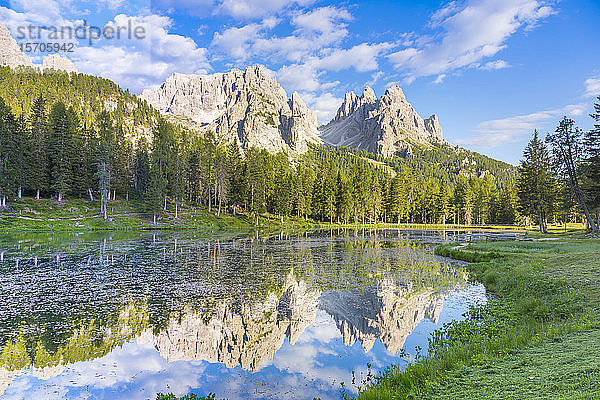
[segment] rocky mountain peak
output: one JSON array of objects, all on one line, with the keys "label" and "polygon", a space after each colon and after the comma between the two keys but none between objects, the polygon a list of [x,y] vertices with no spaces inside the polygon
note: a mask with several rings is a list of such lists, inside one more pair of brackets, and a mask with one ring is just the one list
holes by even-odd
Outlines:
[{"label": "rocky mountain peak", "polygon": [[58,54],[51,54],[44,58],[42,66],[42,70],[48,69],[58,71],[64,71],[68,73],[77,73],[78,71],[74,64],[66,57],[62,56]]},{"label": "rocky mountain peak", "polygon": [[363,103],[371,103],[376,102],[377,98],[372,88],[367,85],[364,90],[361,96],[361,99]]},{"label": "rocky mountain peak", "polygon": [[334,119],[326,125],[319,128],[323,141],[332,145],[353,147],[362,149],[389,157],[395,154],[409,149],[415,143],[426,145],[444,142],[440,125],[437,116],[433,115],[427,119],[423,120],[406,99],[404,92],[398,85],[389,87],[381,98],[377,99],[372,89],[367,86],[359,99],[353,92],[347,93]]},{"label": "rocky mountain peak", "polygon": [[245,68],[244,72],[236,68],[228,72],[209,75],[190,75],[174,74],[163,83],[158,89],[153,91],[147,90],[142,94],[143,98],[164,114],[190,118],[200,126],[199,131],[212,130],[221,138],[228,142],[237,142],[242,148],[253,147],[263,148],[271,152],[285,151],[295,153],[303,153],[311,142],[319,143],[317,117],[305,104],[296,92],[288,99],[286,92],[265,67],[257,65]]},{"label": "rocky mountain peak", "polygon": [[383,97],[393,102],[406,102],[406,99],[403,91],[398,85],[394,85],[387,89]]},{"label": "rocky mountain peak", "polygon": [[1,24],[0,25],[0,65],[5,65],[14,68],[21,66],[33,67],[33,64],[31,60],[26,54],[22,52],[19,46],[15,40],[11,35],[7,27]]}]

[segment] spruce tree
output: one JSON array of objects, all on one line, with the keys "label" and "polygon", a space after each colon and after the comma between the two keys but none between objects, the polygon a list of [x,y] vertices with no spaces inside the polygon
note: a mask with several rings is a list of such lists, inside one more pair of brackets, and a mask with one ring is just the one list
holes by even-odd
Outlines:
[{"label": "spruce tree", "polygon": [[34,103],[29,120],[31,157],[30,158],[30,186],[35,192],[35,198],[39,200],[41,191],[48,189],[49,182],[48,171],[48,125],[44,98],[40,95]]},{"label": "spruce tree", "polygon": [[551,160],[547,149],[544,143],[539,137],[536,129],[531,140],[525,149],[522,161],[518,170],[519,172],[517,180],[517,194],[519,198],[519,204],[521,212],[532,219],[537,218],[541,233],[547,232],[546,222],[548,217],[553,211],[555,200],[556,186],[556,182],[552,174],[551,165]]},{"label": "spruce tree", "polygon": [[556,169],[560,172],[562,178],[568,182],[573,196],[577,201],[584,212],[589,229],[595,232],[598,228],[589,210],[585,193],[581,188],[580,166],[579,164],[583,155],[583,149],[581,141],[582,132],[576,127],[573,120],[565,117],[560,122],[554,133],[547,136],[546,141],[551,144],[554,164]]},{"label": "spruce tree", "polygon": [[600,208],[600,96],[598,96],[598,103],[594,104],[595,113],[589,114],[595,122],[594,127],[584,135],[583,143],[585,158],[583,165],[583,188],[591,208],[596,210],[597,214],[597,225],[598,223],[598,212]]},{"label": "spruce tree", "polygon": [[14,159],[15,155],[14,136],[17,129],[17,123],[11,111],[0,96],[0,207],[6,207],[8,197],[15,187],[15,163]]},{"label": "spruce tree", "polygon": [[66,109],[65,105],[61,102],[58,102],[53,105],[49,115],[49,146],[48,144],[49,156],[50,185],[55,194],[58,201],[62,201],[63,197],[71,191],[73,180],[74,144],[74,138],[78,123],[76,116],[73,112]]}]

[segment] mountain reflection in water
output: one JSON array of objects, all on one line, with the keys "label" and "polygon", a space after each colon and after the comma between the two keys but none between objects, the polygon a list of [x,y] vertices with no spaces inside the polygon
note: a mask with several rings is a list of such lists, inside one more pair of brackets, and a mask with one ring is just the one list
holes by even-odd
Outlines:
[{"label": "mountain reflection in water", "polygon": [[377,370],[391,363],[403,364],[402,348],[413,354],[415,346],[426,347],[428,333],[440,324],[459,317],[472,303],[486,300],[483,287],[467,285],[465,272],[456,263],[433,256],[429,243],[455,239],[450,232],[409,232],[395,231],[323,232],[293,236],[254,237],[238,236],[211,238],[189,234],[128,234],[100,237],[82,235],[65,237],[26,236],[0,238],[0,396],[4,398],[153,398],[157,392],[198,393],[216,392],[218,398],[338,398],[341,382],[352,391],[352,372],[366,374],[367,362]]}]

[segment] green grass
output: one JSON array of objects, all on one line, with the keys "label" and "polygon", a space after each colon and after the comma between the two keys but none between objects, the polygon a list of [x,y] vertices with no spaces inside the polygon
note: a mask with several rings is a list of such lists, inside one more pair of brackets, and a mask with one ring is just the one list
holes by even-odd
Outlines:
[{"label": "green grass", "polygon": [[413,399],[510,398],[519,399],[542,398],[593,398],[598,391],[600,347],[596,316],[600,305],[600,239],[586,239],[582,233],[568,233],[551,236],[559,240],[476,243],[465,246],[447,245],[438,248],[437,253],[472,262],[469,267],[473,279],[484,283],[494,297],[488,304],[472,309],[465,321],[449,323],[431,337],[429,355],[420,358],[403,371],[400,367],[390,366],[374,379],[374,383],[366,388],[358,395],[358,399]]},{"label": "green grass", "polygon": [[219,230],[238,229],[303,229],[316,226],[315,221],[286,217],[282,223],[280,217],[267,214],[259,215],[258,224],[252,215],[242,214],[233,215],[223,212],[219,216],[214,209],[210,211],[203,207],[183,204],[179,206],[178,218],[174,218],[174,204],[169,204],[168,211],[160,214],[157,224],[153,224],[152,215],[145,211],[141,202],[120,200],[109,202],[107,221],[100,216],[99,202],[75,199],[60,203],[47,199],[37,200],[30,198],[10,201],[8,208],[0,211],[0,232],[33,231],[38,232],[122,230],[165,230],[215,229]]},{"label": "green grass", "polygon": [[502,358],[484,359],[474,365],[467,365],[450,372],[445,380],[430,386],[426,393],[426,398],[500,400],[509,398],[558,400],[563,399],[597,399],[600,388],[600,328],[579,332],[555,337],[552,341],[536,346],[526,348],[516,354]]},{"label": "green grass", "polygon": [[521,226],[485,225],[413,224],[390,224],[386,223],[344,224],[321,222],[289,216],[284,218],[282,223],[280,216],[264,213],[259,215],[257,224],[254,215],[242,214],[233,215],[223,212],[218,216],[216,210],[208,211],[205,207],[189,204],[179,204],[178,219],[174,215],[174,204],[170,203],[167,211],[160,214],[156,226],[152,220],[152,215],[145,211],[142,202],[138,200],[127,201],[123,200],[111,201],[108,206],[108,220],[103,219],[100,215],[99,202],[79,199],[70,199],[61,203],[47,199],[36,200],[31,198],[24,198],[20,200],[11,199],[9,207],[0,211],[0,232],[31,231],[38,232],[124,230],[134,231],[145,230],[184,230],[209,228],[218,230],[243,229],[291,230],[295,231],[316,228],[373,229],[416,229],[439,230],[448,229],[485,231],[504,230],[524,232],[525,228]]}]

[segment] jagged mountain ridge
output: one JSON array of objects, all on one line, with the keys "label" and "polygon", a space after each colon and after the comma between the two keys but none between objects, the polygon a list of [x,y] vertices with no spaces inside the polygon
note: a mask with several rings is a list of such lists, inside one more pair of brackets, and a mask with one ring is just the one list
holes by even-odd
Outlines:
[{"label": "jagged mountain ridge", "polygon": [[433,115],[426,119],[422,119],[407,100],[401,88],[393,84],[380,99],[376,97],[374,92],[368,85],[360,97],[353,92],[347,92],[343,101],[334,119],[319,129],[323,141],[331,145],[358,148],[387,157],[391,157],[399,152],[410,148],[411,142],[424,145],[445,143],[437,115]]},{"label": "jagged mountain ridge", "polygon": [[288,100],[286,92],[273,77],[269,75],[264,67],[257,65],[242,71],[236,68],[228,72],[209,75],[195,75],[173,74],[156,90],[145,90],[141,97],[165,115],[188,117],[197,124],[196,128],[202,131],[213,130],[218,136],[229,142],[237,141],[241,148],[256,147],[263,148],[271,152],[286,151],[294,153],[305,153],[309,143],[319,143],[317,117],[305,104],[295,91]]},{"label": "jagged mountain ridge", "polygon": [[[400,87],[392,86],[379,100],[368,86],[360,97],[352,92],[347,93],[334,119],[319,128],[316,117],[296,92],[288,99],[284,90],[262,66],[254,66],[242,71],[238,70],[210,75],[192,75],[174,74],[157,90],[144,92],[141,98],[147,100],[150,107],[127,91],[126,114],[144,107],[143,113],[159,115],[154,106],[174,123],[202,132],[210,128],[230,141],[237,141],[240,146],[264,148],[271,152],[286,151],[297,154],[305,153],[310,143],[323,143],[365,150],[387,158],[396,154],[411,154],[415,149],[414,143],[425,149],[431,148],[431,144],[449,148],[444,140],[437,116],[422,119],[407,101]],[[73,75],[78,72],[69,58],[49,54],[37,67],[21,50],[6,27],[0,24],[0,63],[13,69],[25,68],[26,73],[35,72],[65,71]],[[29,110],[29,105],[40,92],[39,87],[44,87],[43,92],[55,92],[47,79],[33,78],[40,81],[30,98],[23,98],[13,74],[0,92],[7,103],[16,108],[18,113]],[[144,135],[150,141],[151,120],[140,122],[140,117],[124,119],[132,141]],[[120,95],[109,95],[104,98],[102,93],[97,93],[106,110],[113,111],[118,104]],[[52,94],[50,98],[56,98],[79,107],[77,103],[59,94]],[[95,111],[78,111],[93,118]],[[461,150],[456,145],[453,151]]]}]

